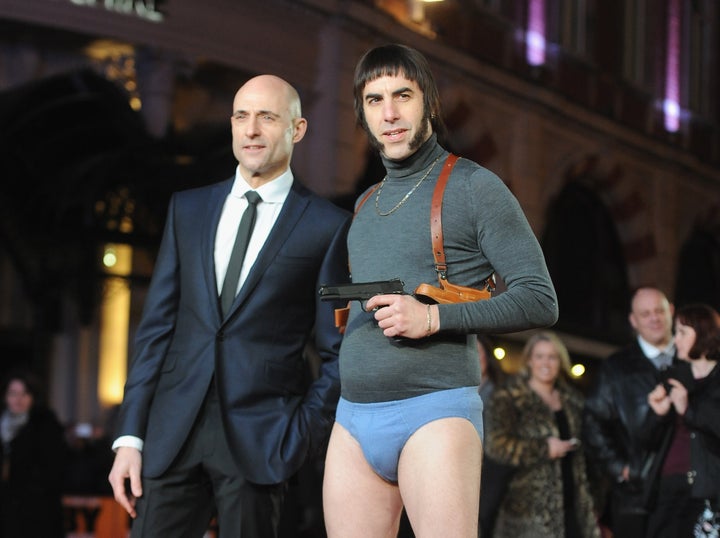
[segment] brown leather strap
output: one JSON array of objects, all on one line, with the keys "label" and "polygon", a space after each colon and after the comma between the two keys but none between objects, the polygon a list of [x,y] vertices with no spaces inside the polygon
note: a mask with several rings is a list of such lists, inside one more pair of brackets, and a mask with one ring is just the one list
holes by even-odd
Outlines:
[{"label": "brown leather strap", "polygon": [[378,182],[369,188],[369,189],[365,195],[356,205],[354,212],[353,219],[357,215],[361,208],[372,194],[378,189],[382,182]]},{"label": "brown leather strap", "polygon": [[441,285],[447,278],[447,266],[444,249],[442,223],[442,204],[444,191],[451,172],[459,156],[450,153],[444,164],[436,184],[431,204],[431,233],[433,253],[438,279]]}]

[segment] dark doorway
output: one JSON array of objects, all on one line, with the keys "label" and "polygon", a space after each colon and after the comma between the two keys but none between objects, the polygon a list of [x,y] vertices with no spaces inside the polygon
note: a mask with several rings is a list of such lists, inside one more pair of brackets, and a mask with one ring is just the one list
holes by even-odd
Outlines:
[{"label": "dark doorway", "polygon": [[547,225],[542,242],[548,265],[558,296],[560,316],[557,328],[566,332],[611,343],[623,343],[629,336],[627,313],[629,294],[625,258],[618,234],[608,209],[594,192],[579,182],[572,182],[565,187],[550,206]]}]

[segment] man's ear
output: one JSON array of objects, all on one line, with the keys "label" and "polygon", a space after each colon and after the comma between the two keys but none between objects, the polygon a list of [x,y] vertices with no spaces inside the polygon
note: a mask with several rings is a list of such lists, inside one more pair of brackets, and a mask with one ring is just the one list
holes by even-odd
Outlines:
[{"label": "man's ear", "polygon": [[632,313],[631,312],[628,316],[628,318],[629,322],[633,329],[637,331],[637,325],[634,314]]},{"label": "man's ear", "polygon": [[298,143],[304,137],[307,130],[307,120],[304,118],[298,118],[294,120],[293,133],[293,143]]}]

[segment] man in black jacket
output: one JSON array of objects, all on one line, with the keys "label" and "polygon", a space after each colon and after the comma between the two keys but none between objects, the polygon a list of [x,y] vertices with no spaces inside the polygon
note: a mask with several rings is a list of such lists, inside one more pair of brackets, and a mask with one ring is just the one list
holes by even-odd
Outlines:
[{"label": "man in black jacket", "polygon": [[637,334],[637,340],[627,347],[610,356],[601,367],[598,377],[587,398],[585,409],[585,438],[589,457],[597,463],[612,482],[610,500],[610,524],[615,538],[641,538],[645,536],[648,517],[653,508],[653,497],[672,431],[670,424],[658,442],[646,447],[639,438],[639,430],[650,410],[646,397],[663,378],[663,371],[673,364],[675,352],[672,336],[673,308],[664,294],[655,288],[644,287],[637,290],[632,298],[629,322]]}]

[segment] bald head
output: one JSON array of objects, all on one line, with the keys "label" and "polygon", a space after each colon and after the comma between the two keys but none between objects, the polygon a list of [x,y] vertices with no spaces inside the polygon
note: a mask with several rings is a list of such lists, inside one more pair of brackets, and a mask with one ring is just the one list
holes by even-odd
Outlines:
[{"label": "bald head", "polygon": [[265,74],[254,77],[248,80],[238,91],[236,95],[236,99],[242,92],[248,92],[263,93],[276,96],[284,101],[288,111],[293,119],[302,117],[301,104],[299,95],[295,88],[282,78],[274,75]]},{"label": "bald head", "polygon": [[669,344],[672,337],[672,324],[673,308],[664,293],[653,287],[643,287],[636,291],[632,299],[629,320],[634,330],[648,343],[658,348],[663,348]]},{"label": "bald head", "polygon": [[255,188],[282,175],[289,167],[294,145],[303,138],[307,128],[307,122],[301,115],[301,107],[298,92],[286,81],[274,75],[261,75],[248,80],[237,92],[234,98],[232,120],[233,152],[238,161],[241,174],[248,183]]}]

